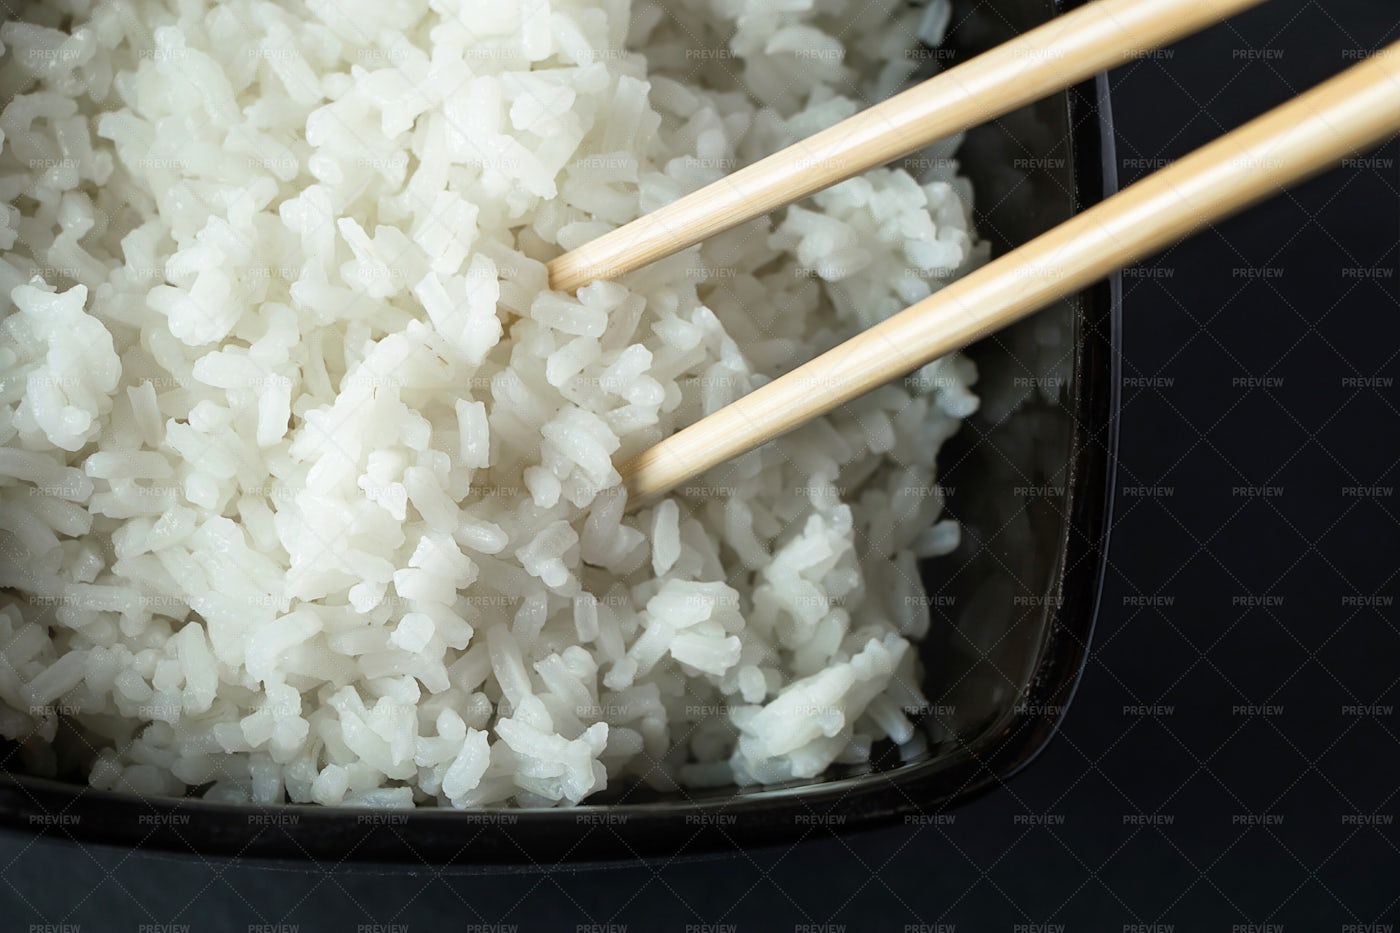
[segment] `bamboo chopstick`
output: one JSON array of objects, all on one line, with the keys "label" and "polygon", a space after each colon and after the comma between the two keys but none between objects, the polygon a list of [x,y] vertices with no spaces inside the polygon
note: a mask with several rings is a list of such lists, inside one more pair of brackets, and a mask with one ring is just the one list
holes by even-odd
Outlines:
[{"label": "bamboo chopstick", "polygon": [[1321,85],[1181,159],[912,306],[646,450],[619,468],[633,505],[662,493],[707,469],[789,431],[851,399],[1004,326],[1309,175],[1400,131],[1400,45],[1398,41]]},{"label": "bamboo chopstick", "polygon": [[933,142],[1034,101],[1152,49],[1220,21],[1263,0],[1096,0],[971,60],[627,224],[549,262],[549,287],[568,292],[592,280],[612,278],[678,251],[743,222],[786,205],[867,170],[909,154]]}]

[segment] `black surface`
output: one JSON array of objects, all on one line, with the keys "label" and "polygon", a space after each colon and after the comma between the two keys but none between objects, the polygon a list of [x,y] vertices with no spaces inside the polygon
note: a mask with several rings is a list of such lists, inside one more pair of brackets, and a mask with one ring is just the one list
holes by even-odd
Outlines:
[{"label": "black surface", "polygon": [[[1008,786],[932,824],[833,839],[819,826],[805,843],[704,861],[490,878],[275,873],[250,867],[0,839],[0,915],[7,930],[66,923],[89,929],[250,930],[250,924],[293,924],[301,929],[380,930],[582,929],[616,923],[634,931],[725,924],[740,930],[886,929],[1031,930],[1364,930],[1399,917],[1400,837],[1392,819],[1400,807],[1400,721],[1395,716],[1400,640],[1393,600],[1399,556],[1400,393],[1395,392],[1400,302],[1400,147],[1393,143],[1375,156],[1324,176],[1153,261],[1126,281],[1125,395],[1117,512],[1105,604],[1084,682],[1062,730],[1041,759]],[[1395,0],[1350,0],[1327,5],[1274,0],[1263,8],[1112,75],[1121,171],[1125,183],[1342,68],[1358,51],[1397,39]]]}]

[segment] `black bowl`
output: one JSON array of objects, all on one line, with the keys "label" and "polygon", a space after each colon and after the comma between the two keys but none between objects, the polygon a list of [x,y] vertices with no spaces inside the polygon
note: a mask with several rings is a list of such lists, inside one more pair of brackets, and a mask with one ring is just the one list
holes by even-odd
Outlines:
[{"label": "black bowl", "polygon": [[[1053,734],[1075,689],[1094,624],[1110,523],[1118,404],[1119,290],[1117,279],[1097,285],[973,347],[984,404],[939,457],[949,512],[964,524],[963,542],[957,552],[923,568],[935,622],[921,650],[929,708],[918,723],[926,749],[914,756],[891,746],[877,747],[870,765],[787,786],[668,796],[639,790],[612,795],[614,800],[565,810],[376,811],[299,805],[268,807],[220,804],[193,798],[145,798],[20,774],[14,747],[0,750],[0,829],[67,840],[204,856],[414,865],[524,866],[712,852],[893,823],[934,823],[955,804],[1002,784],[1034,759]],[[976,190],[978,229],[1001,254],[1113,193],[1115,164],[1106,79],[1100,78],[970,131],[958,155]],[[945,51],[953,62],[979,54],[1082,0],[958,1]]]}]

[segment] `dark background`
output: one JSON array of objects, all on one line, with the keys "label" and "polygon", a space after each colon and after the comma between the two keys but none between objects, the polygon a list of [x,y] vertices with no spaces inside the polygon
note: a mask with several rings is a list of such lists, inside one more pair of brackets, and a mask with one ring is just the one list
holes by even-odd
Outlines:
[{"label": "dark background", "polygon": [[[521,930],[654,929],[811,930],[976,931],[1366,932],[1400,918],[1400,718],[1400,616],[1393,605],[1400,565],[1400,394],[1392,384],[1400,364],[1400,145],[1394,143],[1215,229],[1126,274],[1123,415],[1115,524],[1099,627],[1081,687],[1061,731],[1041,758],[1006,787],[957,811],[953,823],[835,838],[818,827],[804,844],[710,860],[507,876],[337,874],[331,865],[295,874],[224,862],[179,861],[14,837],[0,838],[0,927],[36,931],[76,923],[84,930],[249,931],[261,923],[371,933],[483,929],[513,923]],[[1125,184],[1347,66],[1360,53],[1400,38],[1397,0],[1275,1],[1111,76],[1121,178]]]}]

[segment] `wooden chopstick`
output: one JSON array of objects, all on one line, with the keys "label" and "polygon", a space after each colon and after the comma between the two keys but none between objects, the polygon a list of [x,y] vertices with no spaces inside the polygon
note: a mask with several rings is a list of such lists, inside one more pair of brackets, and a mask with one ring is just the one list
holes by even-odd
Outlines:
[{"label": "wooden chopstick", "polygon": [[571,291],[595,279],[610,279],[690,246],[715,234],[917,150],[937,140],[1010,111],[1262,2],[1258,0],[1096,0],[983,54],[554,259],[548,265],[550,288]]},{"label": "wooden chopstick", "polygon": [[1396,42],[1321,85],[1181,159],[912,306],[642,452],[619,469],[633,506],[663,493],[707,469],[785,433],[855,397],[955,350],[1265,197],[1400,131],[1400,42]]}]

